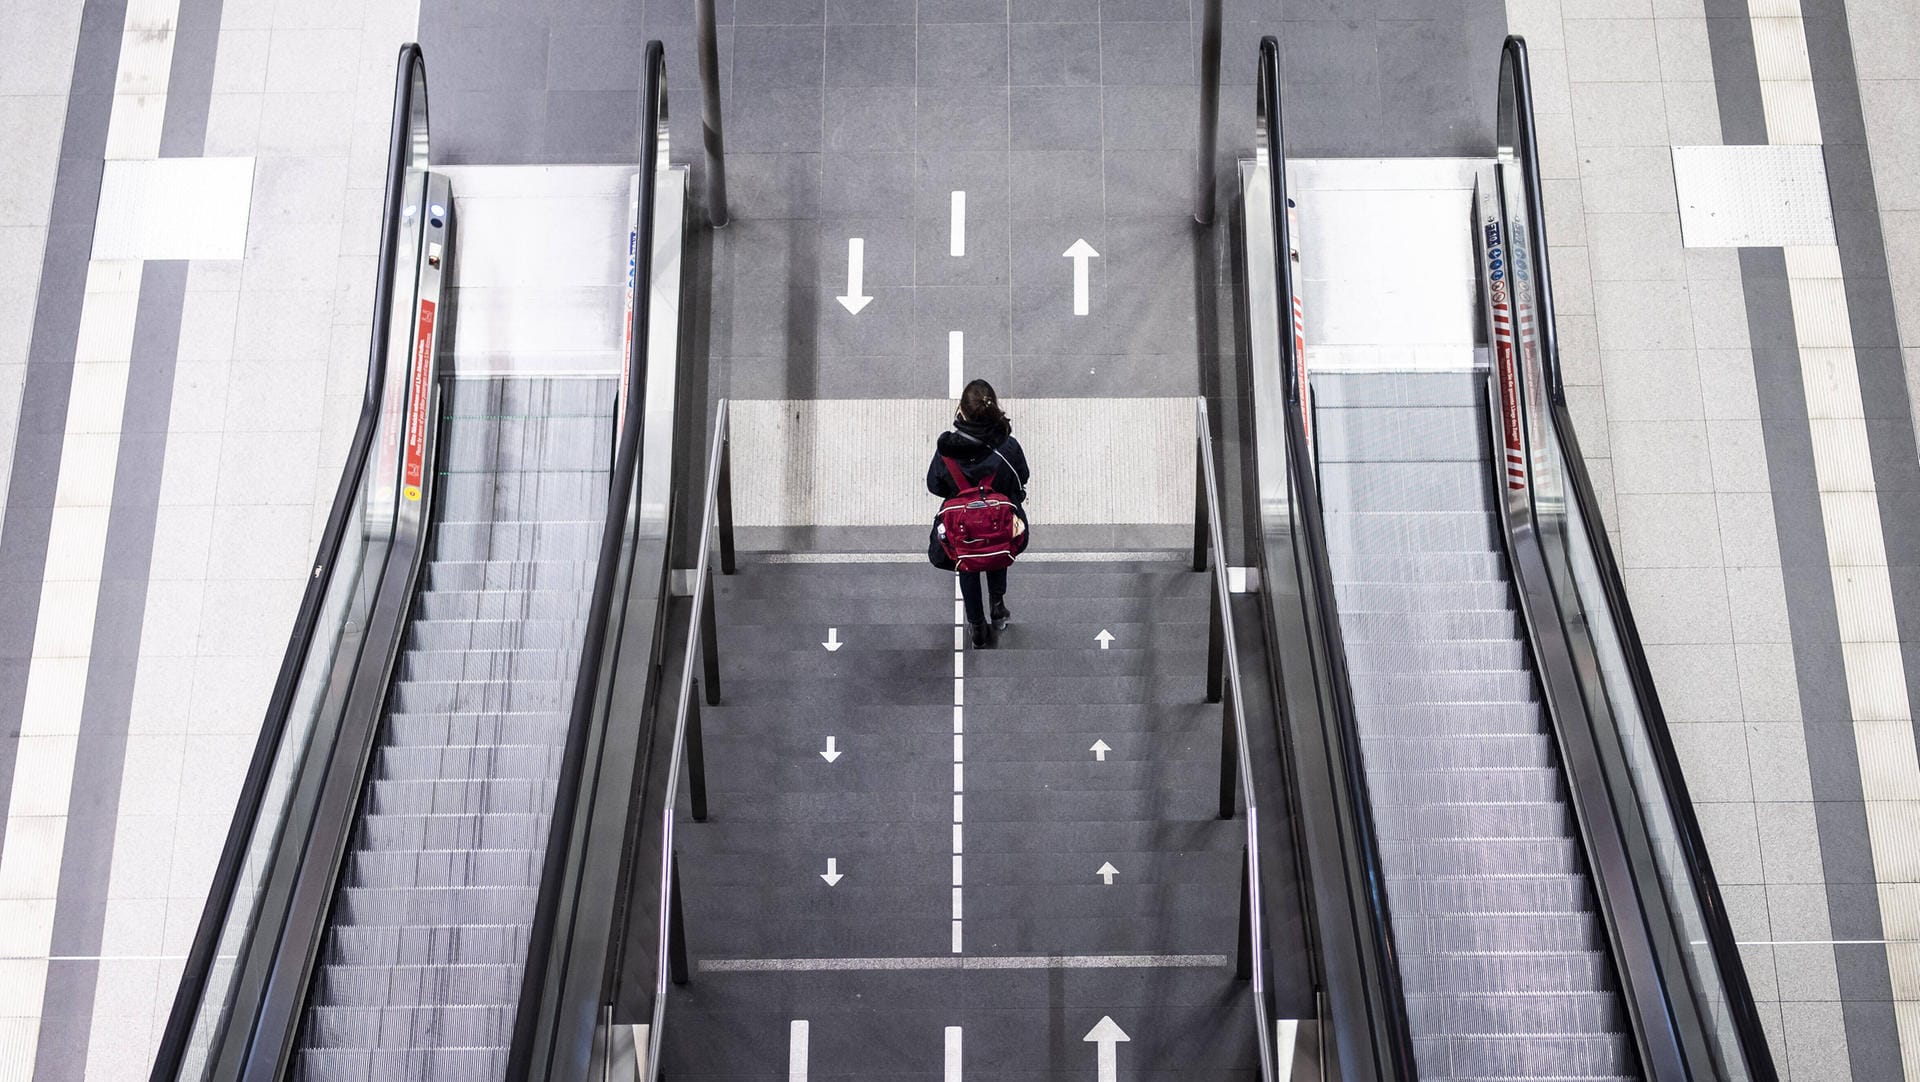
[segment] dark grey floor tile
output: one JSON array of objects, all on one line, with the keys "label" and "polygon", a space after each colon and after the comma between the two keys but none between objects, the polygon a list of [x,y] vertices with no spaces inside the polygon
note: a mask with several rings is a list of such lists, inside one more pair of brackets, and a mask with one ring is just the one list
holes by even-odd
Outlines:
[{"label": "dark grey floor tile", "polygon": [[821,284],[837,295],[844,292],[848,267],[849,238],[859,237],[863,242],[864,283],[869,292],[874,288],[908,288],[914,285],[916,236],[915,224],[910,220],[899,218],[853,218],[849,219],[823,219],[818,226],[817,246],[822,264],[818,276]]},{"label": "dark grey floor tile", "polygon": [[[552,27],[547,57],[546,86],[560,90],[622,90],[636,94],[641,77],[644,41],[639,26],[632,24],[591,24],[565,23]],[[670,58],[670,71],[676,61],[685,65],[690,73],[698,74],[690,53]]]},{"label": "dark grey floor tile", "polygon": [[1199,108],[1198,88],[1189,86],[1109,86],[1103,89],[1103,130],[1106,150],[1190,148],[1197,146]]},{"label": "dark grey floor tile", "polygon": [[1010,148],[1016,150],[1098,149],[1101,145],[1100,92],[1098,87],[1018,87],[1010,92]]},{"label": "dark grey floor tile", "polygon": [[1149,216],[1187,216],[1191,211],[1194,153],[1186,150],[1110,150],[1105,157],[1106,211],[1111,217]]},{"label": "dark grey floor tile", "polygon": [[1015,218],[1096,218],[1104,213],[1102,156],[1097,150],[1063,151],[1013,151],[1009,167],[1011,215]]},{"label": "dark grey floor tile", "polygon": [[733,85],[735,90],[766,87],[819,89],[824,83],[823,32],[819,30],[797,30],[788,27],[740,25],[734,31]]},{"label": "dark grey floor tile", "polygon": [[518,18],[491,25],[451,26],[444,30],[446,46],[435,55],[446,58],[434,68],[435,90],[501,92],[543,89],[547,85],[549,33],[546,24]]},{"label": "dark grey floor tile", "polygon": [[821,160],[819,154],[733,154],[728,155],[729,197],[735,216],[769,219],[811,217],[817,214],[820,194]]},{"label": "dark grey floor tile", "polygon": [[1296,83],[1339,83],[1372,82],[1378,75],[1377,23],[1352,19],[1343,14],[1333,18],[1290,21],[1281,37],[1283,77],[1290,86]]},{"label": "dark grey floor tile", "polygon": [[1080,22],[1097,23],[1100,18],[1099,0],[1009,0],[1009,18],[1014,23],[1047,22]]},{"label": "dark grey floor tile", "polygon": [[824,17],[824,0],[736,0],[734,21],[740,26],[761,25],[797,26],[822,24]]},{"label": "dark grey floor tile", "polygon": [[547,120],[543,135],[547,160],[554,163],[614,163],[634,161],[638,156],[637,141],[639,102],[633,91],[551,91],[547,96]]},{"label": "dark grey floor tile", "polygon": [[1102,21],[1101,30],[1102,80],[1108,85],[1148,85],[1193,83],[1197,81],[1192,31],[1186,23],[1115,23]]},{"label": "dark grey floor tile", "polygon": [[874,299],[857,314],[851,314],[834,298],[845,293],[843,280],[838,286],[824,286],[819,290],[817,352],[820,357],[877,357],[897,360],[911,355],[913,333],[913,289],[909,286],[878,286],[868,283],[864,291]]},{"label": "dark grey floor tile", "polygon": [[917,271],[916,284],[923,286],[952,286],[997,287],[1004,291],[1008,282],[1011,238],[1008,218],[969,213],[966,225],[967,247],[964,257],[950,256],[950,222],[943,218],[922,217],[918,220]]},{"label": "dark grey floor tile", "polygon": [[932,88],[951,86],[1005,86],[1008,81],[1008,27],[1003,23],[976,22],[924,25],[918,29],[918,84],[926,92]]},{"label": "dark grey floor tile", "polygon": [[895,88],[829,88],[826,93],[826,131],[824,149],[829,152],[852,152],[890,150],[903,151],[913,149],[915,125],[913,98]]},{"label": "dark grey floor tile", "polygon": [[919,0],[919,20],[922,24],[998,22],[1004,24],[1009,18],[1009,0]]},{"label": "dark grey floor tile", "polygon": [[[549,19],[555,28],[573,25],[607,25],[640,26],[644,22],[655,27],[666,25],[669,14],[684,12],[683,22],[692,23],[693,0],[656,0],[652,4],[636,5],[627,0],[548,0]],[[717,24],[725,26],[732,22],[733,0],[714,0]]]},{"label": "dark grey floor tile", "polygon": [[918,145],[923,151],[984,150],[1005,150],[1008,145],[1008,90],[1004,87],[957,87],[939,93],[918,96],[916,111]]},{"label": "dark grey floor tile", "polygon": [[734,90],[726,128],[727,150],[745,153],[807,153],[816,150],[822,142],[823,92],[820,88],[741,87]]},{"label": "dark grey floor tile", "polygon": [[916,0],[828,0],[825,13],[828,24],[845,23],[902,23],[911,25],[916,22]]},{"label": "dark grey floor tile", "polygon": [[1008,194],[1010,160],[1004,146],[995,150],[921,150],[916,157],[916,195],[915,214],[921,217],[946,217],[950,211],[952,191],[966,191],[967,216],[1005,217],[1010,213]]},{"label": "dark grey floor tile", "polygon": [[1094,85],[1100,81],[1099,29],[1096,23],[1020,23],[1011,27],[1009,54],[1010,63],[1009,80],[1015,86]]},{"label": "dark grey floor tile", "polygon": [[945,362],[948,356],[948,331],[962,331],[969,378],[992,378],[982,375],[981,361],[988,356],[1005,356],[1011,352],[1011,327],[1010,302],[1006,285],[1002,284],[985,286],[921,286],[915,290],[916,316],[914,357],[927,362]]},{"label": "dark grey floor tile", "polygon": [[912,214],[915,199],[912,154],[903,150],[873,153],[840,153],[826,156],[820,213],[843,218],[862,216],[895,216],[903,219]]},{"label": "dark grey floor tile", "polygon": [[547,96],[542,90],[500,92],[480,91],[436,91],[433,98],[434,161],[446,164],[534,164],[542,159]]},{"label": "dark grey floor tile", "polygon": [[916,79],[916,35],[913,25],[831,25],[826,32],[826,72],[828,85],[836,87],[913,87]]}]

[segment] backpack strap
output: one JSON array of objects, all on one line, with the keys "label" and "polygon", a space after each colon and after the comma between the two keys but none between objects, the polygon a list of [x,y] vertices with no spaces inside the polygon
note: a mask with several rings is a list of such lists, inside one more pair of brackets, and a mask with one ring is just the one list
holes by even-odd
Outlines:
[{"label": "backpack strap", "polygon": [[941,459],[958,488],[956,494],[980,487],[967,479],[954,459],[941,455]]}]

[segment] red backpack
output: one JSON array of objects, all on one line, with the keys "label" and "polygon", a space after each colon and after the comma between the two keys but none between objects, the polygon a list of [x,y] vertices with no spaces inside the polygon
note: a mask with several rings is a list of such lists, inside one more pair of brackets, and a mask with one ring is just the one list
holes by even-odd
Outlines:
[{"label": "red backpack", "polygon": [[944,501],[937,518],[943,550],[961,573],[1007,569],[1025,546],[1025,525],[1017,515],[1014,503],[992,489],[993,470],[977,482],[969,481],[952,458],[941,457],[957,488],[957,495]]}]

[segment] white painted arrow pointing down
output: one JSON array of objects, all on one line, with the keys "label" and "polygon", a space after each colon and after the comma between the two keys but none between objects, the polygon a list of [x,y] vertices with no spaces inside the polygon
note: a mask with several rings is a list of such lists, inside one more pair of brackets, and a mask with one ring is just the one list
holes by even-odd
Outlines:
[{"label": "white painted arrow pointing down", "polygon": [[858,314],[874,298],[863,295],[864,280],[864,240],[860,238],[849,238],[848,247],[847,294],[836,298],[850,314]]},{"label": "white painted arrow pointing down", "polygon": [[821,644],[828,652],[835,652],[845,644],[838,639],[837,628],[830,627],[828,633],[826,641]]},{"label": "white painted arrow pointing down", "polygon": [[1104,1016],[1082,1040],[1097,1044],[1097,1082],[1116,1082],[1118,1076],[1117,1067],[1117,1043],[1130,1041],[1130,1037],[1108,1016]]},{"label": "white painted arrow pointing down", "polygon": [[837,858],[829,858],[827,862],[827,872],[820,876],[830,888],[837,884],[844,876],[837,871]]},{"label": "white painted arrow pointing down", "polygon": [[843,754],[836,748],[836,739],[833,735],[826,738],[826,746],[825,750],[819,753],[827,762],[832,763]]}]

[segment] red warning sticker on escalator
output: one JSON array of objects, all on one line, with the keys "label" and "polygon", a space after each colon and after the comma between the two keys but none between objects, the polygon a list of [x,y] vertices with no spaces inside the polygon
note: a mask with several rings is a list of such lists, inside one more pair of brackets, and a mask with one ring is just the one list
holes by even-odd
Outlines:
[{"label": "red warning sticker on escalator", "polygon": [[417,503],[422,496],[428,404],[431,376],[436,305],[433,301],[424,299],[420,303],[409,382],[402,485],[404,498]]}]

